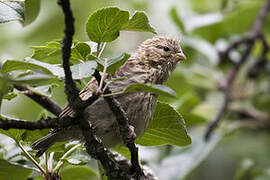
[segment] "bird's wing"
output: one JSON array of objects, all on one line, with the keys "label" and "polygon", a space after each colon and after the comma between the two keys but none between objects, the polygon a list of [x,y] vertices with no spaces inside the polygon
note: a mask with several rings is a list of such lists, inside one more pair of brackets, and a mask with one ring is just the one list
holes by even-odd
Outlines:
[{"label": "bird's wing", "polygon": [[[133,73],[128,70],[133,68],[129,67],[130,66],[135,64],[132,62],[137,60],[132,57],[128,59],[124,65],[123,65],[116,71],[115,76],[112,77],[108,74],[105,75],[105,79],[107,80],[109,79],[120,78],[124,76],[124,72],[127,71],[128,74],[132,74]],[[94,77],[91,81],[89,81],[87,85],[81,90],[80,94],[79,94],[82,100],[86,100],[91,97],[93,93],[92,92],[97,90],[98,88],[98,82],[97,82]],[[126,84],[132,83],[133,82],[132,80],[129,82],[121,81],[117,81],[111,84],[109,87],[111,87],[111,91],[113,92],[117,92],[121,91],[125,88]],[[62,112],[59,116],[61,118],[65,116],[71,115],[74,113],[73,111],[68,104],[67,104],[63,111]],[[101,75],[102,77],[102,73],[100,73]]]},{"label": "bird's wing", "polygon": [[[79,94],[81,99],[84,100],[86,100],[91,97],[93,93],[92,92],[98,89],[98,85],[97,81],[93,78],[92,80],[88,82],[86,86],[81,90]],[[71,115],[73,114],[73,110],[70,108],[69,104],[67,104],[59,116],[61,118],[66,116]]]}]

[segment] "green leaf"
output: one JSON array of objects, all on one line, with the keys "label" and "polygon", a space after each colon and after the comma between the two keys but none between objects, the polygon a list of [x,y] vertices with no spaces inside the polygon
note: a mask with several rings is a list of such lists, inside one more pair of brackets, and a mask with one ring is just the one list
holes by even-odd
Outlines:
[{"label": "green leaf", "polygon": [[94,61],[86,61],[86,62],[78,64],[71,66],[72,75],[73,79],[81,79],[89,77],[93,74],[97,66],[97,63]]},{"label": "green leaf", "polygon": [[0,145],[0,159],[3,159],[6,155],[8,151],[7,150],[5,146],[1,144]]},{"label": "green leaf", "polygon": [[74,166],[70,165],[66,167],[60,172],[60,176],[65,180],[75,180],[73,179],[80,180],[99,180],[97,173],[88,166]]},{"label": "green leaf", "polygon": [[3,99],[11,100],[17,96],[17,94],[13,92],[9,92],[11,93],[6,93],[8,94],[4,95]]},{"label": "green leaf", "polygon": [[124,93],[131,92],[149,92],[156,93],[156,94],[169,97],[174,98],[176,97],[176,93],[171,89],[168,87],[164,85],[154,85],[150,86],[143,84],[139,83],[135,83],[128,86],[124,91]]},{"label": "green leaf", "polygon": [[24,21],[24,25],[27,25],[33,22],[37,17],[39,13],[40,9],[40,0],[25,0],[25,6]]},{"label": "green leaf", "polygon": [[8,76],[6,75],[4,75],[0,73],[0,110],[1,108],[2,100],[5,95],[12,89],[12,87],[8,80],[9,80]]},{"label": "green leaf", "polygon": [[120,10],[119,8],[113,7],[106,7],[108,8],[103,8],[96,11],[92,14],[89,17],[86,26],[86,30],[88,34],[89,39],[93,41],[98,43],[103,42],[110,42],[116,39],[119,35],[121,29],[123,25],[127,23],[129,19],[129,12],[127,11]]},{"label": "green leaf", "polygon": [[65,159],[69,164],[74,165],[84,165],[88,163],[91,159],[92,158],[88,155],[86,151],[80,149],[78,150],[77,150],[74,152],[69,156]]},{"label": "green leaf", "polygon": [[172,7],[169,13],[170,16],[173,21],[178,27],[181,31],[182,32],[185,34],[186,34],[185,26],[184,26],[183,22],[179,16],[177,10],[177,8],[176,7]]},{"label": "green leaf", "polygon": [[[42,46],[32,46],[33,51],[33,55],[31,57],[34,59],[45,62],[55,64],[60,64],[62,63],[61,50],[61,43],[58,41],[51,41],[53,42],[48,42],[46,45]],[[71,61],[75,60],[77,62],[83,60],[84,62],[87,58],[87,54],[88,56],[91,52],[91,48],[90,45],[93,46],[93,50],[95,51],[96,47],[95,43],[90,41],[86,43],[86,42],[75,41],[74,43],[74,47],[71,48]]]},{"label": "green leaf", "polygon": [[133,14],[133,15],[126,25],[124,25],[121,29],[121,30],[132,31],[146,32],[150,32],[156,34],[158,34],[157,33],[154,28],[150,25],[147,15],[143,12],[142,11],[138,11]]},{"label": "green leaf", "polygon": [[230,11],[232,12],[226,14],[221,21],[215,23],[200,27],[196,29],[192,32],[194,35],[198,35],[208,40],[213,43],[214,42],[219,38],[226,37],[224,36],[235,34],[241,34],[247,32],[251,27],[256,17],[258,12],[261,7],[263,1],[249,1],[241,3],[240,3],[238,7],[233,11]]},{"label": "green leaf", "polygon": [[[40,69],[44,73],[49,75],[53,75],[60,79],[62,79],[65,77],[63,68],[59,67],[56,65],[54,65],[38,61],[33,59],[27,58],[26,61],[9,61],[11,60],[6,61],[4,65],[3,64],[2,72],[5,73],[15,70],[24,70],[28,69],[33,70]],[[73,74],[73,79],[80,79],[89,77],[93,74],[94,70],[97,66],[97,63],[94,61],[88,61],[86,62],[74,65],[70,67]],[[32,75],[20,78],[21,80],[31,76]],[[47,77],[45,78],[49,78],[51,77]]]},{"label": "green leaf", "polygon": [[[112,75],[114,75],[115,71],[129,59],[130,55],[126,53],[123,53],[123,54],[118,57],[117,57],[107,60],[107,62],[106,67],[107,65],[107,70],[106,72]],[[105,64],[105,60],[104,59],[96,58],[95,59],[98,63],[99,64],[98,69],[99,71],[103,71],[103,68]]]},{"label": "green leaf", "polygon": [[33,170],[25,168],[24,167],[12,164],[5,160],[1,159],[0,160],[0,179],[3,180],[9,180],[24,179],[28,179]]},{"label": "green leaf", "polygon": [[143,136],[136,140],[136,143],[146,146],[152,146],[168,144],[179,146],[185,146],[191,144],[191,139],[187,133],[184,120],[182,116],[172,107],[169,104],[158,102],[155,111],[153,118],[154,119],[150,122],[149,126]]},{"label": "green leaf", "polygon": [[8,60],[4,63],[2,68],[1,71],[3,73],[12,72],[10,71],[19,70],[34,70],[38,69],[42,70],[43,73],[47,74],[52,75],[52,73],[49,69],[48,71],[48,65],[46,68],[46,63],[44,63],[37,61],[33,59],[28,60],[30,61],[24,61]]},{"label": "green leaf", "polygon": [[28,87],[30,90],[37,94],[44,96],[51,97],[52,93],[52,88],[56,87],[60,87],[59,86],[58,84],[49,84],[51,85],[47,85],[35,87]]},{"label": "green leaf", "polygon": [[[60,82],[56,79],[50,76],[42,74],[38,74],[38,73],[25,76],[18,78],[13,78],[9,76],[6,74],[1,74],[0,72],[0,108],[1,106],[1,102],[3,97],[12,90],[13,86],[13,84],[33,85],[45,85],[54,83],[56,84]],[[7,96],[6,96],[6,98],[12,98]],[[14,96],[13,94],[12,96]]]},{"label": "green leaf", "polygon": [[91,49],[89,45],[88,44],[83,42],[78,42],[80,43],[77,43],[71,51],[71,58],[79,60],[81,60],[85,61],[87,59],[87,55],[91,53]]},{"label": "green leaf", "polygon": [[34,51],[32,56],[30,56],[34,59],[45,62],[60,63],[61,63],[61,44],[59,42],[53,41],[54,42],[49,42],[44,46],[32,46],[33,51]]},{"label": "green leaf", "polygon": [[22,1],[16,0],[18,1],[0,1],[0,23],[8,22],[13,21],[20,21],[24,26],[29,24],[33,22],[35,20],[39,13],[40,7],[40,0],[25,0],[24,2]]},{"label": "green leaf", "polygon": [[3,23],[13,21],[23,21],[24,14],[24,3],[20,1],[16,1],[6,2],[0,1],[0,23]]},{"label": "green leaf", "polygon": [[129,159],[131,159],[131,155],[129,149],[125,146],[120,146],[118,147],[114,147],[113,150],[125,157]]},{"label": "green leaf", "polygon": [[59,82],[59,80],[51,76],[46,75],[42,74],[35,74],[33,75],[29,75],[24,77],[12,79],[9,79],[9,83],[12,84],[21,84],[26,85],[39,86],[51,84],[58,84]]},{"label": "green leaf", "polygon": [[36,131],[30,130],[26,130],[23,132],[21,136],[21,140],[23,140],[23,142],[29,142],[31,143],[40,138],[46,136],[49,132],[51,130],[47,129],[44,129]]}]

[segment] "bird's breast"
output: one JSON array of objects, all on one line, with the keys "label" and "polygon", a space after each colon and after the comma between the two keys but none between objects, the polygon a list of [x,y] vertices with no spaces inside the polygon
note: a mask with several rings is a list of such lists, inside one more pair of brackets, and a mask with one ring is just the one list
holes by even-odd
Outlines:
[{"label": "bird's breast", "polygon": [[156,95],[152,93],[138,92],[134,92],[136,93],[128,93],[121,96],[117,97],[118,100],[121,104],[124,110],[126,111],[130,124],[135,127],[135,131],[138,137],[139,136],[143,134],[149,124],[150,120],[151,121],[156,104],[157,100],[157,95]]}]

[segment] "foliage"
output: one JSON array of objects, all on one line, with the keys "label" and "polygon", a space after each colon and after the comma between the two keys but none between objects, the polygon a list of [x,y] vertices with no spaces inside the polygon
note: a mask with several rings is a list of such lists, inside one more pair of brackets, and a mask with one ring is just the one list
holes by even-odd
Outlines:
[{"label": "foliage", "polygon": [[39,13],[40,7],[40,0],[25,0],[25,2],[19,1],[1,1],[0,4],[0,9],[1,13],[0,18],[0,23],[2,23],[12,21],[17,21],[15,20],[21,21],[23,25],[27,25],[34,21],[37,17]]},{"label": "foliage", "polygon": [[[189,59],[185,63],[180,63],[165,86],[150,86],[135,84],[128,87],[124,92],[140,91],[153,92],[160,95],[153,120],[144,135],[137,140],[141,150],[140,155],[143,161],[153,169],[161,179],[212,179],[215,175],[220,180],[230,179],[241,180],[247,178],[253,180],[269,178],[269,153],[265,152],[268,146],[262,143],[269,141],[269,128],[260,128],[246,120],[251,120],[244,114],[238,112],[249,111],[259,117],[269,118],[270,99],[269,94],[270,85],[269,76],[269,51],[266,56],[268,59],[255,78],[248,78],[249,71],[258,60],[263,51],[263,44],[258,41],[247,64],[241,70],[234,84],[232,97],[236,99],[231,105],[223,120],[222,128],[214,135],[208,143],[203,142],[202,137],[208,122],[214,119],[222,103],[223,96],[218,87],[225,77],[227,72],[239,59],[243,50],[242,46],[233,50],[225,60],[220,61],[219,55],[231,42],[249,31],[261,7],[266,2],[262,0],[205,0],[201,1],[195,0],[168,1],[169,7],[166,11],[170,19],[160,17],[164,8],[161,1],[155,1],[143,2],[134,0],[120,1],[135,12],[131,15],[128,11],[115,7],[104,7],[104,1],[92,1],[86,2],[82,0],[72,2],[76,21],[76,38],[82,40],[75,40],[72,47],[71,58],[73,78],[77,80],[82,87],[91,77],[95,68],[102,72],[105,66],[108,73],[112,75],[130,56],[125,50],[134,49],[137,44],[133,39],[145,39],[146,33],[137,33],[144,32],[155,34],[156,30],[165,29],[161,34],[173,34],[173,30],[177,32],[175,36],[180,37],[183,50]],[[0,2],[0,26],[9,30],[1,30],[0,45],[1,59],[5,60],[2,66],[0,76],[0,100],[3,119],[10,117],[20,119],[37,120],[42,116],[51,115],[24,97],[13,88],[13,84],[22,84],[34,88],[39,94],[46,94],[62,105],[66,104],[63,89],[63,81],[64,75],[61,63],[61,44],[59,40],[62,36],[61,18],[56,9],[46,10],[45,14],[38,16],[40,8],[55,7],[55,2],[44,2],[45,6],[40,7],[40,0],[26,0],[15,2]],[[17,130],[12,129],[8,131],[0,130],[0,179],[14,179],[32,177],[39,178],[33,165],[17,147],[11,143],[5,144],[7,136],[24,145],[28,152],[33,155],[29,144],[48,132],[48,130],[39,131]],[[64,160],[64,165],[59,171],[63,179],[73,178],[82,179],[98,179],[95,162],[86,155],[83,148],[79,147]],[[58,143],[48,151],[55,152],[54,157],[55,164],[59,162],[62,156],[75,145],[71,144]],[[11,21],[16,21],[27,27],[16,32],[19,36],[9,31]],[[270,39],[270,20],[268,15],[263,31],[269,45]],[[126,157],[126,150],[115,149]],[[221,146],[225,139],[229,143],[221,148],[214,148]],[[169,21],[174,22],[173,26],[164,27]],[[30,54],[27,45],[31,46],[34,53]],[[250,133],[249,127],[259,130]],[[87,18],[85,13],[89,14],[89,10],[94,12]],[[233,133],[241,131],[243,136]],[[104,53],[100,52],[107,43]],[[214,162],[215,166],[206,168]],[[17,154],[11,154],[10,148]],[[256,141],[257,134],[261,134]],[[246,146],[242,144],[244,138]],[[247,152],[243,158],[243,151]],[[220,176],[220,171],[225,172]],[[155,28],[149,22],[149,18]],[[125,31],[137,31],[132,33]],[[28,56],[22,60],[22,56]]]}]

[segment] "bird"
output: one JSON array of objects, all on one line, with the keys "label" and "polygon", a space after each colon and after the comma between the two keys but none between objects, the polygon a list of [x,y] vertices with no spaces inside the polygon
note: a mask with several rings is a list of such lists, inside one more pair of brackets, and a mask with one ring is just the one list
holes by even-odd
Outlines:
[{"label": "bird", "polygon": [[[123,79],[116,81],[112,81],[108,86],[112,93],[121,92],[130,85],[136,83],[142,83],[148,85],[162,84],[167,81],[171,73],[180,61],[186,60],[186,57],[181,48],[179,41],[173,38],[165,36],[156,36],[142,42],[134,53],[121,67],[117,69],[113,77],[106,76],[107,79]],[[144,132],[152,119],[157,101],[158,95],[150,92],[129,92],[118,95],[114,95],[114,96],[126,113],[130,125],[133,126],[137,137],[141,136]],[[110,148],[123,144],[118,125],[115,117],[109,106],[103,97],[101,97],[83,110],[83,117],[86,118],[91,125],[96,135],[101,141],[106,148]],[[83,141],[84,138],[78,125],[74,125],[67,128],[62,128],[54,129],[47,135],[37,140],[31,145],[33,150],[38,150],[36,157],[40,157],[50,146],[57,142],[62,142],[72,140],[79,140]],[[80,99],[85,100],[92,96],[94,91],[98,91],[98,83],[95,79],[91,79],[87,84],[80,92]],[[69,116],[76,116],[72,109],[67,105],[59,116],[60,119]]]}]

